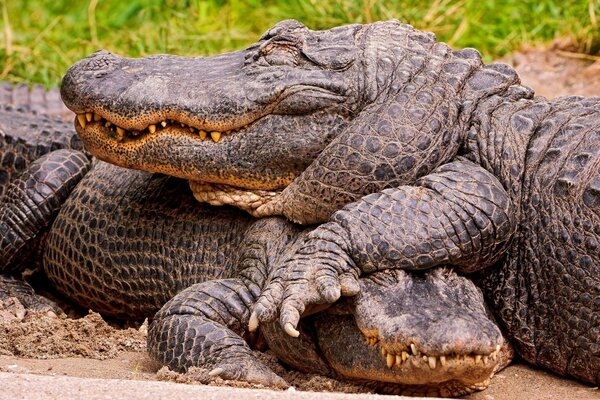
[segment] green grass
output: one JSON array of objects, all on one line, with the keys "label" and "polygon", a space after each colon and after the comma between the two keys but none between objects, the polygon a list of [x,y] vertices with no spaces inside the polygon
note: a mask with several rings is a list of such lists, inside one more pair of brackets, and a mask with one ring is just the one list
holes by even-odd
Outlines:
[{"label": "green grass", "polygon": [[105,48],[123,55],[141,56],[153,53],[174,53],[184,55],[212,54],[241,48],[255,41],[269,26],[282,19],[294,17],[313,29],[322,29],[346,23],[365,23],[393,18],[436,33],[440,39],[456,47],[476,47],[488,61],[526,45],[547,42],[559,37],[567,37],[584,53],[597,54],[600,49],[600,36],[598,24],[600,17],[600,0],[388,0],[266,0],[189,0],[185,1],[165,0],[92,0],[88,1],[38,0],[0,0],[2,15],[0,22],[0,79],[16,82],[41,83],[47,86],[57,86],[67,68],[77,60],[100,48]]}]

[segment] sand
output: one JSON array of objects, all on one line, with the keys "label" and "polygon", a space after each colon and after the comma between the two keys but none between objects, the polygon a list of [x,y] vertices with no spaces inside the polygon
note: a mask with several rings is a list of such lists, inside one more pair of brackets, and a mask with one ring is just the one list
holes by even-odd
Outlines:
[{"label": "sand", "polygon": [[[230,388],[227,382],[217,381],[210,385],[190,384],[190,378],[165,370],[151,360],[145,352],[146,325],[124,329],[110,326],[95,312],[78,319],[37,313],[24,314],[23,310],[2,311],[0,306],[0,399],[25,399],[84,398],[88,399],[117,398],[139,399],[148,398],[181,399],[196,398],[209,399],[250,398],[273,399],[316,398],[322,399],[341,398],[342,395],[325,394],[333,391],[355,393],[365,391],[363,387],[326,378],[287,371],[281,366],[277,369],[294,387],[286,391],[273,391],[247,384],[235,384]],[[600,95],[600,61],[590,62],[561,45],[546,49],[529,49],[506,58],[518,71],[524,84],[533,87],[538,94],[550,97],[572,94]],[[470,395],[468,399],[486,400],[519,399],[600,399],[600,392],[597,387],[585,385],[517,362],[495,376],[487,390]],[[344,394],[343,398],[371,398],[384,399],[388,397],[363,394]]]}]

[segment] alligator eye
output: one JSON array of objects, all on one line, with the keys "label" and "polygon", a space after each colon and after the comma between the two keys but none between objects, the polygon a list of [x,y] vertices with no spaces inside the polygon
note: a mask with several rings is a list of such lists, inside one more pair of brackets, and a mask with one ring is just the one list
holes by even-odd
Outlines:
[{"label": "alligator eye", "polygon": [[298,66],[298,53],[297,49],[291,47],[285,46],[279,46],[275,45],[261,50],[263,57],[268,64],[272,66],[291,66],[293,67]]}]

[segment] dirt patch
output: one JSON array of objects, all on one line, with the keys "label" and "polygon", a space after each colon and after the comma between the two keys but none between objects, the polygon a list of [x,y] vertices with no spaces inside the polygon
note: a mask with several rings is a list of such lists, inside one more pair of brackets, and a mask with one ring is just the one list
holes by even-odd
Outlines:
[{"label": "dirt patch", "polygon": [[109,358],[113,358],[123,351],[144,351],[146,347],[145,326],[137,330],[132,328],[126,329],[113,328],[105,322],[99,314],[91,312],[83,318],[73,319],[63,316],[48,315],[48,313],[29,312],[21,318],[4,318],[0,323],[0,355],[7,356],[30,358],[51,358],[80,357],[91,358],[100,360]]},{"label": "dirt patch", "polygon": [[567,44],[558,41],[548,49],[534,48],[527,49],[500,60],[510,64],[515,68],[524,84],[534,89],[537,95],[552,98],[569,95],[600,96],[600,58],[578,54]]}]

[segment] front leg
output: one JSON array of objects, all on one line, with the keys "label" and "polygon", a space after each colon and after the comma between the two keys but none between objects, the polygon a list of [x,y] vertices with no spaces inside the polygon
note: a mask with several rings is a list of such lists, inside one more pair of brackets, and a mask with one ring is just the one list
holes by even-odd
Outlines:
[{"label": "front leg", "polygon": [[254,302],[260,290],[256,285],[251,284],[247,285],[239,279],[222,279],[197,284],[185,289],[164,305],[151,322],[148,334],[148,351],[155,360],[175,371],[184,372],[191,367],[201,367],[207,369],[209,376],[261,384],[268,386],[287,387],[287,383],[254,356],[247,342],[241,337],[245,335],[250,312],[249,308]]},{"label": "front leg", "polygon": [[257,303],[250,327],[255,328],[258,321],[265,322],[275,319],[279,310],[280,323],[289,334],[296,335],[295,326],[307,305],[332,303],[342,295],[352,295],[358,292],[358,277],[363,273],[394,268],[421,270],[444,264],[452,265],[462,272],[472,272],[489,266],[500,258],[507,247],[516,227],[512,202],[497,179],[481,167],[468,161],[460,160],[442,166],[432,173],[418,180],[415,186],[404,186],[369,195],[333,214],[331,221],[317,228],[308,235],[303,246],[277,270]]}]

